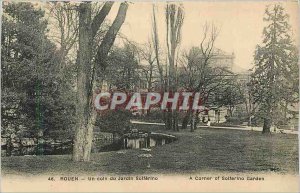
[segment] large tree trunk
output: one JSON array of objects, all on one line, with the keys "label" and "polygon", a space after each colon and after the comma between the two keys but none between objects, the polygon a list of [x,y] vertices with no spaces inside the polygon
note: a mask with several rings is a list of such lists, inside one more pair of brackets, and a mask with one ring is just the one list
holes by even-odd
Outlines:
[{"label": "large tree trunk", "polygon": [[[167,37],[166,35],[167,43],[168,55],[169,71],[169,75],[168,79],[169,81],[168,86],[168,90],[170,93],[174,93],[177,91],[176,72],[176,63],[175,58],[176,54],[176,50],[180,42],[181,34],[181,29],[183,22],[184,17],[183,16],[183,11],[182,7],[178,7],[174,4],[167,4],[166,11]],[[170,109],[170,113],[168,115],[171,122],[170,129],[177,131],[179,130],[178,123],[178,114],[175,109]]]},{"label": "large tree trunk", "polygon": [[[117,34],[125,19],[128,6],[127,2],[121,3],[118,13],[113,23],[106,34],[98,48],[95,58],[94,66],[92,66],[92,53],[93,39],[97,31],[106,16],[110,10],[112,3],[110,2],[106,2],[101,11],[94,18],[93,23],[91,20],[91,2],[86,3],[81,3],[79,7],[79,47],[77,59],[77,104],[76,108],[77,118],[77,122],[74,140],[73,153],[73,161],[89,161],[91,152],[93,137],[93,128],[96,120],[97,114],[92,105],[92,90],[94,83],[96,74],[94,69],[92,72],[92,69],[99,68],[100,65],[104,65],[107,56],[110,49],[113,44]],[[97,22],[101,23],[97,24]]]},{"label": "large tree trunk", "polygon": [[91,148],[89,148],[91,145],[93,134],[92,128],[87,128],[91,121],[89,116],[91,111],[90,103],[89,98],[90,85],[91,63],[91,43],[90,38],[91,32],[90,28],[91,16],[91,3],[82,3],[79,7],[80,14],[79,15],[79,48],[77,62],[77,106],[76,110],[77,116],[77,127],[75,133],[73,152],[73,161],[89,161]]},{"label": "large tree trunk", "polygon": [[267,103],[267,104],[265,108],[265,117],[263,119],[264,122],[263,127],[262,133],[265,134],[269,134],[271,133],[270,129],[272,124],[271,111],[272,107],[271,106],[271,100],[269,97],[266,103]]},{"label": "large tree trunk", "polygon": [[265,134],[270,134],[271,130],[270,132],[271,124],[272,122],[270,118],[265,118],[264,121],[263,129],[262,133]]}]

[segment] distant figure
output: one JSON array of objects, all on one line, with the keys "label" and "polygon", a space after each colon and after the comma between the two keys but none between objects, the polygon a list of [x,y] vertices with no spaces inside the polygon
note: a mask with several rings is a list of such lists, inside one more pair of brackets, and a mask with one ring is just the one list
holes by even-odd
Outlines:
[{"label": "distant figure", "polygon": [[209,118],[208,117],[207,126],[210,127],[211,123]]}]

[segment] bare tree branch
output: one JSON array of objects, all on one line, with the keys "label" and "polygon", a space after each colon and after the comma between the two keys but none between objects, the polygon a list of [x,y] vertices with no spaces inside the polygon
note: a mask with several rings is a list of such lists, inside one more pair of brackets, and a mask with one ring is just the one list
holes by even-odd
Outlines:
[{"label": "bare tree branch", "polygon": [[92,33],[91,37],[94,38],[96,36],[97,32],[99,29],[99,28],[104,21],[106,17],[110,11],[112,7],[114,2],[112,1],[107,1],[109,2],[105,2],[105,3],[101,9],[96,15],[93,20],[91,26]]}]

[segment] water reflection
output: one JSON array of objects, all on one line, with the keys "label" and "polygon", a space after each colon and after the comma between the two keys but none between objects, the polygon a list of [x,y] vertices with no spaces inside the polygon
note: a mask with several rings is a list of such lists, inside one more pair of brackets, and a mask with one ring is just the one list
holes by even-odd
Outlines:
[{"label": "water reflection", "polygon": [[[61,155],[72,154],[73,146],[72,144],[68,144],[66,145],[39,145],[23,147],[15,148],[1,148],[1,156],[3,157],[14,156],[35,155]],[[102,145],[103,144],[93,144],[92,151],[92,153],[102,152],[109,151],[115,151],[121,149],[122,145],[120,142],[114,142],[114,143]]]},{"label": "water reflection", "polygon": [[[123,137],[117,138],[112,138],[108,140],[107,138],[99,138],[94,141],[92,148],[92,153],[104,152],[109,151],[116,151],[122,149],[130,149],[149,148],[170,143],[176,140],[176,136],[160,133],[151,132],[149,133],[141,132],[135,131],[137,132],[126,133]],[[72,140],[67,143],[55,144],[45,144],[30,146],[22,147],[1,147],[1,157],[14,156],[37,155],[61,155],[72,154],[73,147]]]}]

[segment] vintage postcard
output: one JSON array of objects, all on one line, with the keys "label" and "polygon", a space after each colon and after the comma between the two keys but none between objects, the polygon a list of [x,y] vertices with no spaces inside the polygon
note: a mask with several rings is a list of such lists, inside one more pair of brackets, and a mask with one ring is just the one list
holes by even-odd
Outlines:
[{"label": "vintage postcard", "polygon": [[188,192],[299,192],[299,16],[299,6],[296,0],[272,1],[257,0],[175,1],[87,1],[3,0],[1,6],[1,192]]}]

